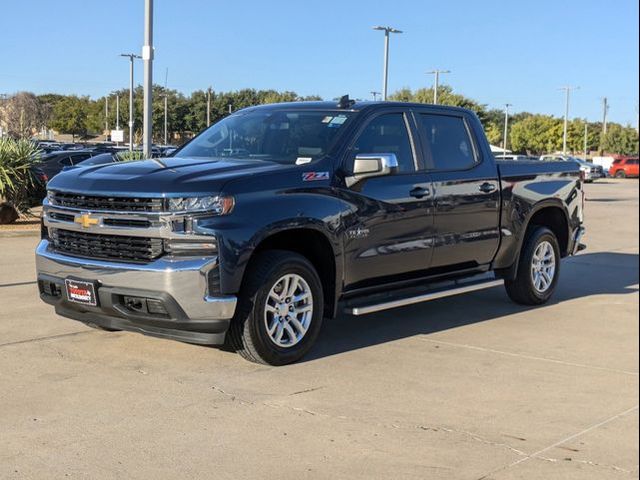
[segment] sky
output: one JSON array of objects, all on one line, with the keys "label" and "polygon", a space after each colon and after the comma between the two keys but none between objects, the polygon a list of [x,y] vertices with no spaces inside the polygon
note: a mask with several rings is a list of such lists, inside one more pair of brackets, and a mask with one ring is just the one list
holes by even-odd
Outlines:
[{"label": "sky", "polygon": [[[371,92],[382,90],[383,32],[371,30],[374,25],[388,25],[404,31],[390,38],[389,93],[406,86],[413,89],[432,86],[433,76],[425,73],[435,68],[451,70],[440,82],[492,108],[502,108],[505,103],[513,104],[512,111],[526,111],[563,116],[565,99],[561,86],[568,85],[581,87],[572,92],[570,116],[596,121],[602,119],[602,97],[609,97],[609,120],[636,125],[638,98],[638,0],[567,0],[563,1],[433,0],[235,0],[155,0],[154,31],[154,83],[164,84],[167,74],[167,86],[186,93],[211,86],[219,92],[245,88],[291,90],[301,95],[317,94],[328,100],[347,93],[353,98],[371,98]],[[128,85],[128,60],[118,55],[125,52],[140,53],[143,40],[144,0],[0,0],[0,94],[22,91],[87,95],[95,98]],[[136,82],[142,83],[142,63],[136,64]]]}]

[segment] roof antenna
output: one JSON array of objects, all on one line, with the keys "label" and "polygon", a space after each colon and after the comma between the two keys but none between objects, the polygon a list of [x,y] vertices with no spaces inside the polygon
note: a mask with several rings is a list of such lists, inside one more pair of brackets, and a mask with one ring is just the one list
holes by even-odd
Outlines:
[{"label": "roof antenna", "polygon": [[338,108],[344,109],[348,108],[352,106],[356,103],[355,100],[350,99],[348,94],[341,97],[338,103]]}]

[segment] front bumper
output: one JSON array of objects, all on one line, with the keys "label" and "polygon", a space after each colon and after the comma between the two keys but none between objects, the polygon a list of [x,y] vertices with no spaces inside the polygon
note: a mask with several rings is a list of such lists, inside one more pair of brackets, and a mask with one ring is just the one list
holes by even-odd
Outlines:
[{"label": "front bumper", "polygon": [[[57,314],[87,323],[93,323],[107,328],[127,330],[198,344],[219,345],[224,343],[225,335],[235,311],[237,300],[235,296],[208,296],[207,278],[210,271],[218,266],[217,257],[186,259],[174,259],[164,257],[147,264],[124,263],[78,258],[53,252],[47,240],[42,240],[36,250],[36,264],[41,300],[54,305]],[[91,306],[74,303],[68,300],[64,286],[66,278],[96,282],[98,306]],[[128,298],[140,299],[145,306],[147,300],[163,306],[165,313],[151,312],[151,307],[133,310],[127,302]]]}]

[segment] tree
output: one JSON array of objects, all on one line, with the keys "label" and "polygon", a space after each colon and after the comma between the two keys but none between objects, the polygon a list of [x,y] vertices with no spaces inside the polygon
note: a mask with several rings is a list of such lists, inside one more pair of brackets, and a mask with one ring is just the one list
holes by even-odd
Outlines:
[{"label": "tree", "polygon": [[515,122],[510,128],[510,138],[512,150],[519,152],[526,152],[529,154],[541,154],[558,150],[562,148],[562,137],[563,127],[562,120],[546,115],[530,115],[522,120]]},{"label": "tree", "polygon": [[62,133],[72,134],[74,142],[76,135],[86,135],[88,128],[88,115],[93,102],[90,101],[88,97],[68,96],[56,104],[53,110],[52,118],[50,123],[51,127]]},{"label": "tree", "polygon": [[[438,89],[438,103],[442,105],[455,106],[469,109],[473,111],[477,114],[481,121],[484,121],[486,117],[486,106],[460,94],[454,93],[452,87],[445,85],[441,85]],[[390,100],[406,102],[427,103],[433,103],[433,88],[427,88],[419,89],[414,92],[410,89],[405,87],[389,96]]]},{"label": "tree", "polygon": [[603,135],[601,146],[601,149],[605,152],[611,154],[634,155],[638,155],[639,145],[638,132],[633,128],[628,126],[624,127],[618,124],[609,123],[606,135]]},{"label": "tree", "polygon": [[37,96],[29,92],[19,92],[7,100],[0,111],[0,118],[7,127],[9,135],[16,138],[29,138],[40,129],[44,126],[47,115],[46,108],[42,105]]}]

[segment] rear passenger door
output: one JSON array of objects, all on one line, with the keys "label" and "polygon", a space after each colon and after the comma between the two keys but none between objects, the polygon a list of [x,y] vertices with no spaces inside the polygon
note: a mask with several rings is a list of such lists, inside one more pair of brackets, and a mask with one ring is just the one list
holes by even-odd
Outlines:
[{"label": "rear passenger door", "polygon": [[431,256],[431,245],[433,233],[433,204],[431,196],[431,183],[427,174],[419,168],[415,128],[409,110],[390,109],[367,120],[351,145],[345,159],[345,171],[352,171],[353,160],[357,154],[394,154],[398,161],[398,171],[390,175],[366,179],[350,187],[340,188],[339,193],[349,206],[349,212],[343,216],[345,258],[345,286],[353,288],[364,287],[406,277],[411,272],[423,271],[428,268]]},{"label": "rear passenger door", "polygon": [[484,158],[471,128],[472,123],[462,111],[459,115],[452,113],[443,114],[426,110],[415,110],[415,115],[422,144],[422,153],[433,183],[435,206],[434,227],[435,231],[433,256],[431,262],[432,268],[444,271],[472,268],[492,261],[499,245],[499,219],[500,199],[499,182],[496,166],[492,159]]}]

